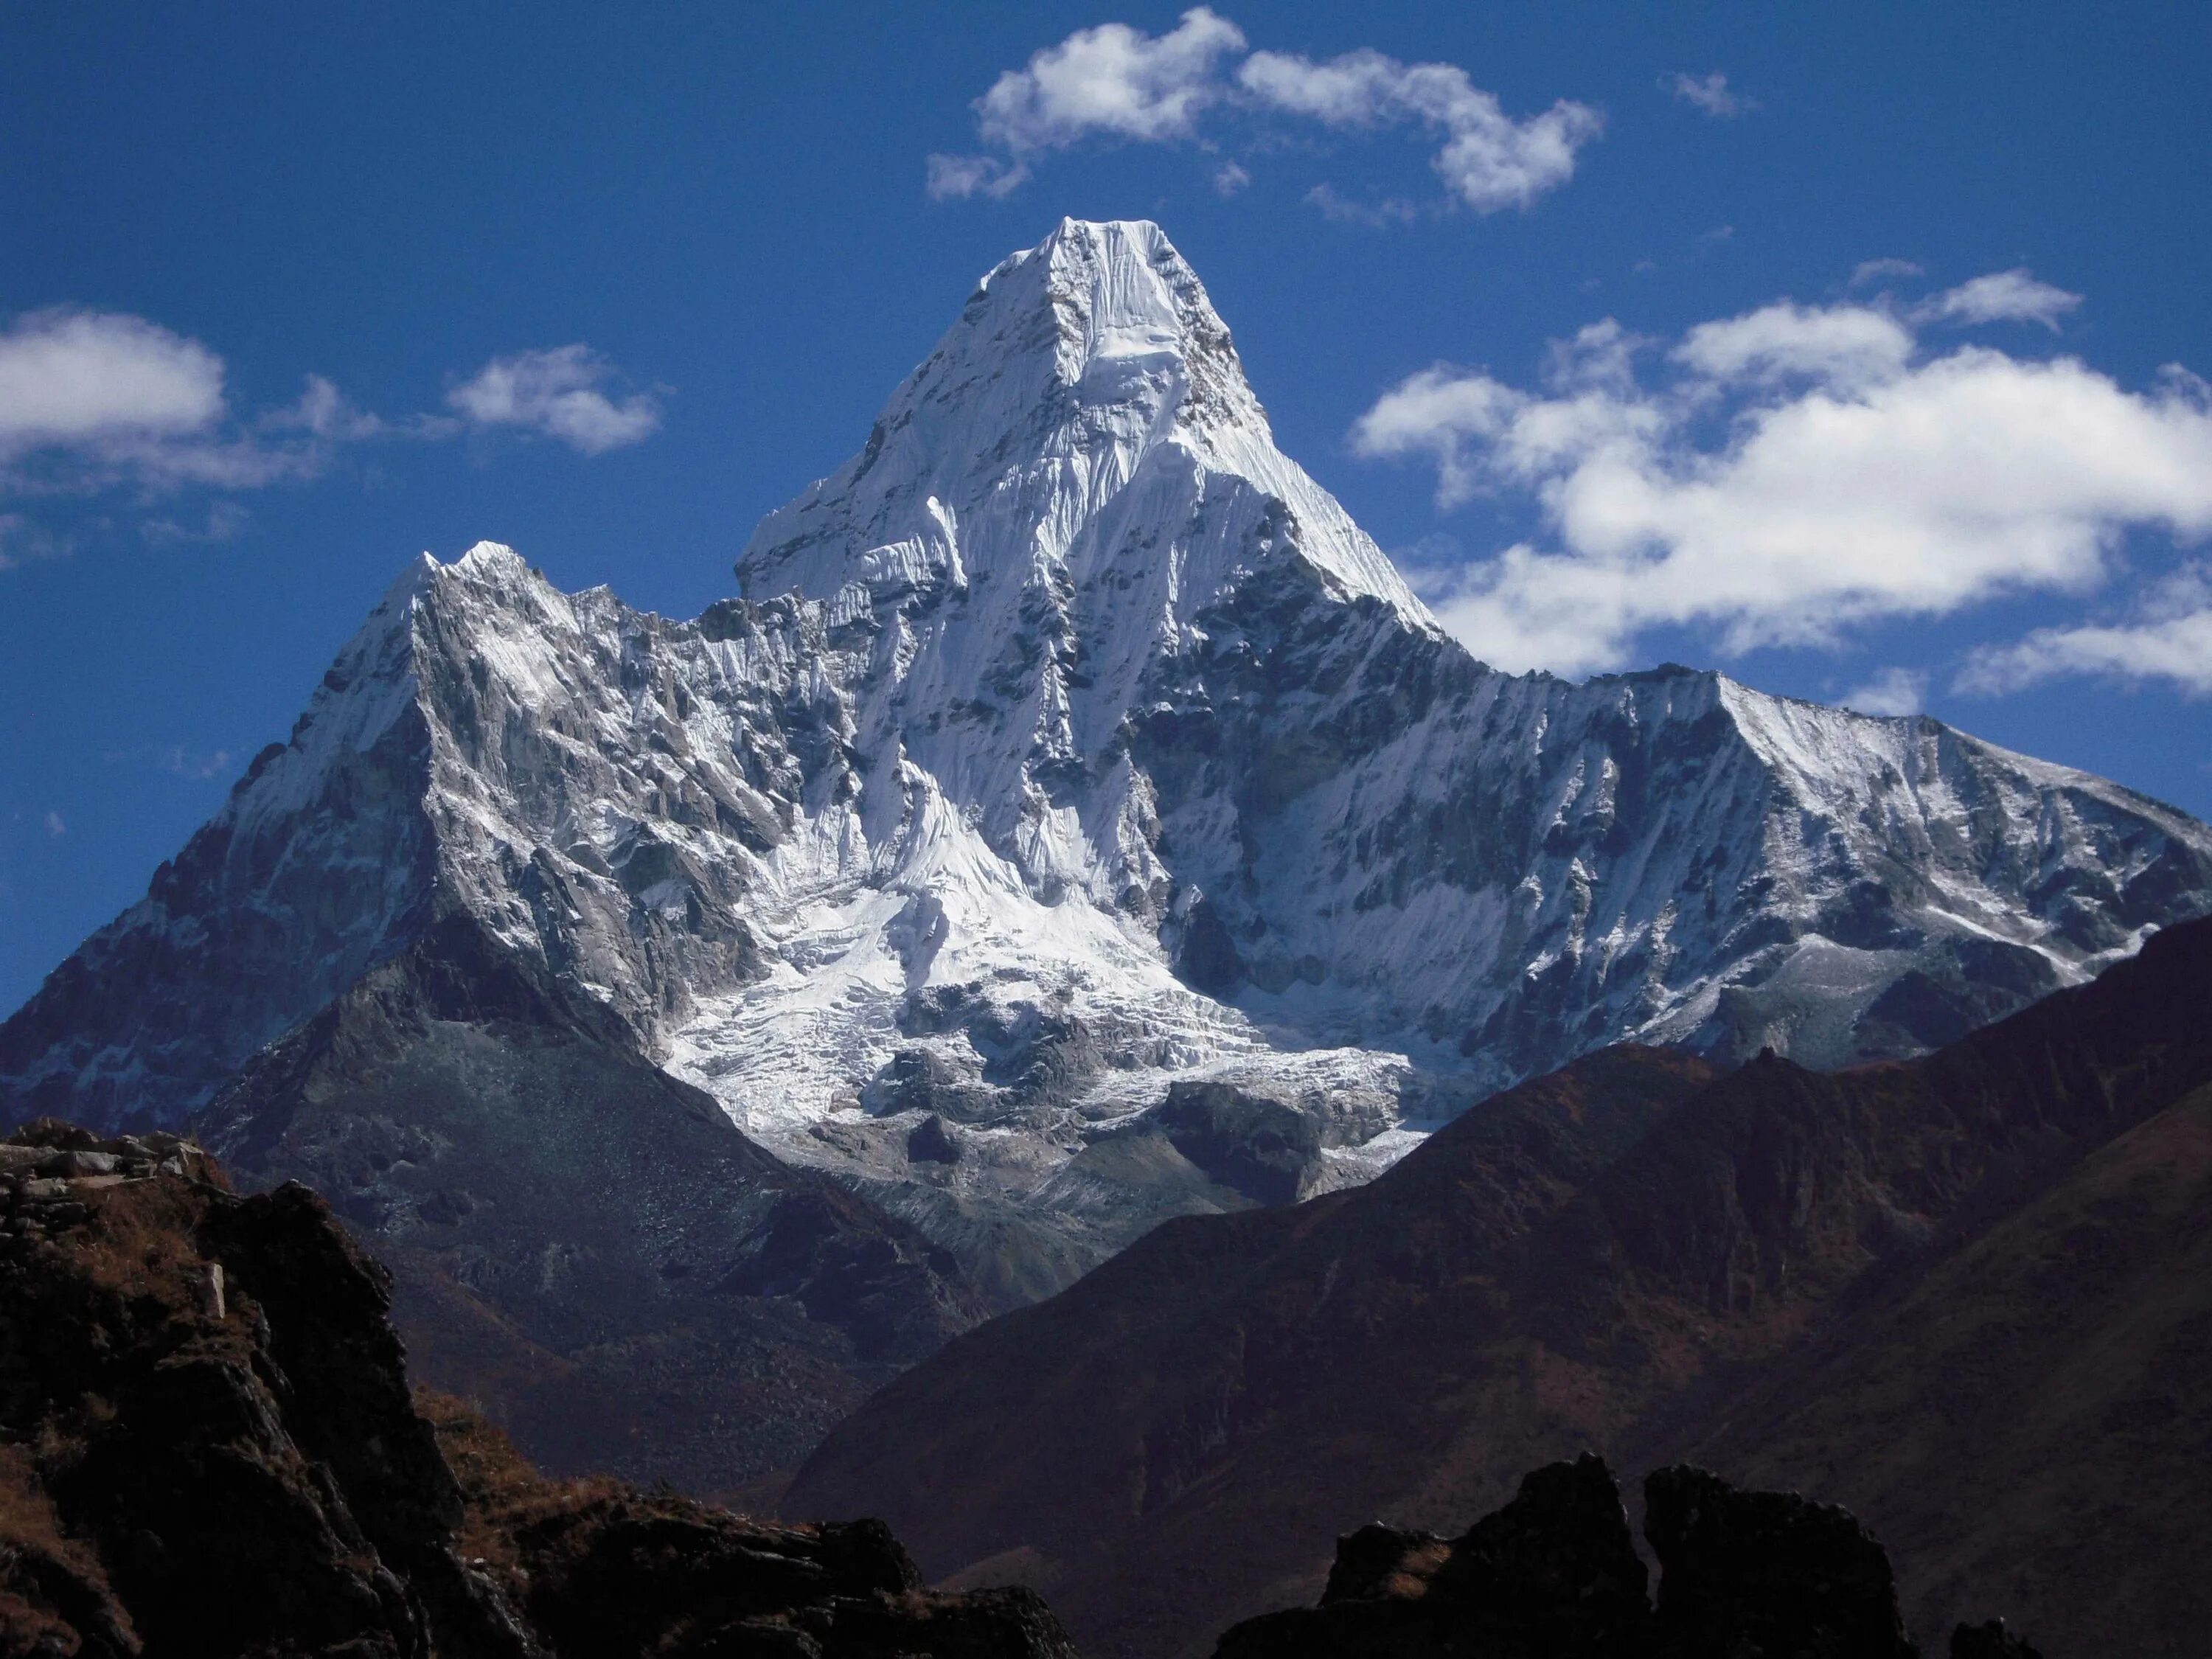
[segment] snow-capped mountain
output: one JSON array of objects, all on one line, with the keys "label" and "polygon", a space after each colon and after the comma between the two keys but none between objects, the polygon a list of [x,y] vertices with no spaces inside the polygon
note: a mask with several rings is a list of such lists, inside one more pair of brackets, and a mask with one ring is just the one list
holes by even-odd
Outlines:
[{"label": "snow-capped mountain", "polygon": [[938,348],[894,394],[854,459],[762,523],[736,562],[741,597],[682,623],[631,610],[603,588],[566,596],[496,545],[406,572],[327,675],[289,743],[270,747],[142,902],[91,939],[0,1031],[0,1098],[9,1114],[176,1120],[206,1103],[247,1057],[450,915],[466,915],[621,1041],[716,1097],[738,1125],[788,1159],[829,1167],[968,1257],[1012,1300],[1055,1285],[1166,1212],[1249,1202],[1255,1157],[1306,1193],[1366,1177],[1473,1095],[1629,1036],[1742,1055],[1767,1045],[1816,1065],[1921,1049],[2098,969],[2160,925],[2212,909],[2212,832],[2183,814],[2091,776],[2005,752],[1923,718],[1879,719],[1763,696],[1717,675],[1672,668],[1583,683],[1492,672],[1449,639],[1342,507],[1281,452],[1204,289],[1155,226],[1070,222],[988,275]]}]

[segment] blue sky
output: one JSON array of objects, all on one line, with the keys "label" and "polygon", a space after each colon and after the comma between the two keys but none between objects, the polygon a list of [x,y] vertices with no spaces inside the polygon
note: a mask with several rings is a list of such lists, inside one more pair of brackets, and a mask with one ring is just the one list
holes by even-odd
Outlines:
[{"label": "blue sky", "polygon": [[2197,563],[2212,507],[2204,387],[2212,362],[2204,64],[2212,62],[2212,9],[2194,7],[1223,6],[1192,22],[1174,6],[750,7],[6,8],[0,27],[0,1010],[9,1009],[216,808],[246,756],[285,732],[330,657],[410,555],[505,539],[571,588],[606,581],[632,602],[686,616],[729,592],[728,565],[755,520],[857,448],[875,409],[996,260],[1068,215],[1158,218],[1210,286],[1285,447],[1423,576],[1438,608],[1480,647],[1578,669],[1690,660],[1789,694],[1905,707],[2212,813],[2212,596]]}]

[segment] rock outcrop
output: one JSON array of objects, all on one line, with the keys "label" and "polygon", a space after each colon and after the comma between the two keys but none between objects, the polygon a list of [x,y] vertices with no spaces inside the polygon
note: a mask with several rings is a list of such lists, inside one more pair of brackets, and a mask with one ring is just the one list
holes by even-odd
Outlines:
[{"label": "rock outcrop", "polygon": [[607,1480],[562,1484],[541,1479],[483,1421],[450,1401],[417,1408],[389,1319],[389,1280],[304,1186],[241,1197],[198,1147],[161,1133],[108,1139],[43,1120],[0,1147],[0,1655],[94,1659],[261,1659],[313,1655],[354,1659],[586,1659],[746,1654],[854,1659],[1070,1659],[1072,1650],[1044,1605],[1026,1590],[950,1596],[926,1591],[910,1559],[878,1522],[813,1528],[759,1522]]},{"label": "rock outcrop", "polygon": [[[1216,1659],[1719,1659],[1721,1655],[1802,1659],[1918,1659],[1921,1650],[1906,1633],[1886,1551],[1847,1511],[1790,1494],[1741,1491],[1709,1472],[1681,1465],[1656,1471],[1644,1481],[1644,1534],[1662,1569],[1655,1607],[1614,1479],[1601,1459],[1588,1454],[1529,1473],[1512,1501],[1455,1540],[1372,1524],[1339,1540],[1335,1564],[1319,1607],[1268,1613],[1235,1626],[1219,1639]],[[1950,1659],[2039,1659],[2036,1651],[1996,1622],[1954,1629]]]}]

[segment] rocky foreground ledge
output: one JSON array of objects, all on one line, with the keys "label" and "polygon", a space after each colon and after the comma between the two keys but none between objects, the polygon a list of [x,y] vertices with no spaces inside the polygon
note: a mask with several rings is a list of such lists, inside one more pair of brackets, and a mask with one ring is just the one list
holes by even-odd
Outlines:
[{"label": "rocky foreground ledge", "polygon": [[[1662,1568],[1656,1607],[1647,1593],[1647,1569],[1632,1541],[1620,1490],[1604,1462],[1589,1454],[1526,1475],[1516,1498],[1455,1540],[1374,1524],[1342,1537],[1320,1606],[1262,1615],[1233,1626],[1221,1639],[1215,1659],[1920,1659],[1901,1616],[1890,1563],[1882,1547],[1848,1511],[1788,1494],[1739,1491],[1709,1472],[1683,1466],[1655,1471],[1644,1482],[1644,1535]],[[1950,1659],[2043,1659],[2037,1650],[1996,1621],[1954,1630]]]},{"label": "rocky foreground ledge", "polygon": [[788,1659],[1072,1659],[1073,1650],[1044,1602],[1025,1589],[933,1594],[882,1524],[775,1526],[610,1480],[547,1482],[459,1401],[411,1398],[389,1312],[389,1280],[303,1186],[242,1198],[198,1148],[173,1136],[107,1139],[46,1120],[0,1144],[0,1656],[103,1659],[325,1655],[355,1659],[588,1659],[777,1656]]}]

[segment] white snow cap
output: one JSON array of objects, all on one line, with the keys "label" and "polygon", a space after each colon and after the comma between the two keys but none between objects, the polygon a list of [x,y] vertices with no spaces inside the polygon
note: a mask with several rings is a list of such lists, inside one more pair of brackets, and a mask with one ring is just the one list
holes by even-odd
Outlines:
[{"label": "white snow cap", "polygon": [[[736,566],[745,592],[757,598],[789,591],[827,599],[856,580],[874,592],[948,580],[957,592],[1010,556],[1025,580],[1039,560],[1080,581],[1087,549],[1107,532],[1085,533],[1149,470],[1172,469],[1200,495],[1234,480],[1288,508],[1298,551],[1346,596],[1379,597],[1424,629],[1436,626],[1383,555],[1316,483],[1279,452],[1223,323],[1194,273],[1155,223],[1066,220],[1036,247],[1012,255],[985,277],[953,326],[886,404],[860,455],[759,526]],[[1183,596],[1201,603],[1235,571],[1190,569]]]}]

